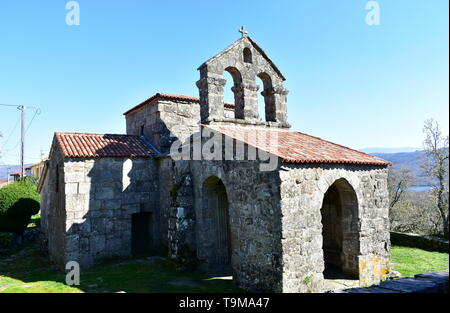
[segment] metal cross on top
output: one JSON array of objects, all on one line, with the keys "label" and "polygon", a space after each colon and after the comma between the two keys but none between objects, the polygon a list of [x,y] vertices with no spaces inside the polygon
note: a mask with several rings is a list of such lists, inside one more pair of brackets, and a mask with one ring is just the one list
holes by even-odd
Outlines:
[{"label": "metal cross on top", "polygon": [[239,31],[240,32],[242,37],[246,37],[246,36],[248,33],[242,25]]}]

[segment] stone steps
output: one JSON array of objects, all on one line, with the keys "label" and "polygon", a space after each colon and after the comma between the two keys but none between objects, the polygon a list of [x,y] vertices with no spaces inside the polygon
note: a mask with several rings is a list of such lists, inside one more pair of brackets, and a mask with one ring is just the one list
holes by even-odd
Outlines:
[{"label": "stone steps", "polygon": [[374,286],[362,288],[355,288],[335,291],[332,293],[448,293],[449,289],[449,273],[448,269],[443,271],[420,274],[417,275],[413,278],[402,278],[386,281]]}]

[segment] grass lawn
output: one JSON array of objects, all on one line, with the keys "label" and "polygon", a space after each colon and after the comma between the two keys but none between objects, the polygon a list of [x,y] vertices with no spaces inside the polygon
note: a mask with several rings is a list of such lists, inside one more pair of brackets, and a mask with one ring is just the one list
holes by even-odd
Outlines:
[{"label": "grass lawn", "polygon": [[403,277],[411,277],[416,274],[444,270],[449,268],[449,253],[431,252],[415,248],[396,246],[391,246],[391,260],[394,265],[394,269],[402,274]]},{"label": "grass lawn", "polygon": [[[146,258],[132,258],[108,261],[87,270],[81,270],[80,281],[80,286],[69,286],[65,284],[65,273],[58,271],[45,254],[41,252],[37,243],[33,243],[18,248],[12,251],[5,257],[0,257],[0,293],[48,293],[117,292],[121,291],[130,292],[149,292],[160,293],[183,292],[197,292],[214,293],[243,292],[233,285],[232,281],[210,277],[197,271],[182,273],[177,273],[169,263],[163,259],[158,257]],[[31,218],[28,229],[40,226],[40,217],[38,213]]]},{"label": "grass lawn", "polygon": [[242,292],[234,286],[231,280],[215,279],[196,271],[184,273],[178,273],[164,260],[158,258],[124,259],[106,262],[84,271],[82,270],[80,275],[81,285],[72,287],[65,284],[65,274],[57,271],[44,255],[40,252],[37,243],[23,247],[18,251],[14,251],[8,256],[0,260],[0,292],[7,293],[18,292],[27,293],[54,292],[58,293],[101,292],[156,292],[160,293],[183,292],[208,292],[212,293],[219,292]]},{"label": "grass lawn", "polygon": [[[19,292],[26,293],[50,292],[57,293],[102,292],[157,292],[161,293],[180,292],[241,292],[230,280],[214,279],[196,271],[184,273],[178,273],[164,260],[157,258],[125,259],[106,262],[81,272],[81,285],[72,287],[64,284],[65,274],[58,271],[48,260],[46,256],[41,253],[37,244],[31,244],[12,251],[8,256],[0,258],[0,292],[7,293]],[[420,273],[442,270],[448,268],[449,255],[445,253],[431,252],[412,248],[392,246],[392,260],[395,270],[399,271],[405,277]]]}]

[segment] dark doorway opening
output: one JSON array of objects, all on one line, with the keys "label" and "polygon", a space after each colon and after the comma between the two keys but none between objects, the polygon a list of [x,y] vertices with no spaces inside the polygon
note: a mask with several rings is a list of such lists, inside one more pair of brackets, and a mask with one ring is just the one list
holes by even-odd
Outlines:
[{"label": "dark doorway opening", "polygon": [[210,268],[214,271],[225,273],[231,273],[231,259],[232,253],[230,224],[227,193],[223,183],[218,177],[209,177],[204,184],[204,206],[205,217],[211,224],[210,232],[208,235],[209,257],[207,261],[210,265]]},{"label": "dark doorway opening", "polygon": [[216,211],[217,217],[217,230],[218,256],[218,263],[225,264],[230,264],[231,260],[231,249],[230,232],[230,228],[228,206],[228,201],[224,185],[221,180],[220,183],[216,186],[217,202],[217,207]]},{"label": "dark doorway opening", "polygon": [[153,244],[153,234],[152,213],[137,213],[132,215],[132,256],[139,256],[148,254],[152,252]]},{"label": "dark doorway opening", "polygon": [[359,254],[360,256],[359,246],[360,236],[358,210],[358,202],[356,194],[354,190],[347,180],[341,178],[333,183],[325,193],[321,209],[322,223],[323,252],[325,265],[324,276],[325,279],[357,279],[359,276]]},{"label": "dark doorway opening", "polygon": [[342,210],[339,192],[333,184],[325,194],[321,210],[322,220],[323,253],[324,255],[325,269],[324,274],[325,278],[336,278],[331,276],[335,276],[342,273],[342,263],[341,259],[342,249],[342,241],[343,237],[342,230]]}]

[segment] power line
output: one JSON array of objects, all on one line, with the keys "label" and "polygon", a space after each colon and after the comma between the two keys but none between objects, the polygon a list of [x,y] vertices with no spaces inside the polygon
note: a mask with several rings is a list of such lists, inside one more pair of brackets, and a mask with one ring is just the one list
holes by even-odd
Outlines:
[{"label": "power line", "polygon": [[35,112],[25,131],[25,135],[28,131],[28,130],[33,122],[33,121],[36,116],[36,115],[40,115],[41,111],[38,107],[35,111]]},{"label": "power line", "polygon": [[4,106],[15,107],[20,107],[20,105],[5,104],[0,104],[0,106]]},{"label": "power line", "polygon": [[[21,177],[24,177],[25,172],[24,163],[25,139],[25,135],[28,130],[30,127],[34,119],[37,114],[40,114],[41,110],[39,108],[31,106],[21,105],[4,104],[0,104],[1,106],[14,107],[15,107],[21,111],[21,136],[20,145],[21,143],[20,155]],[[26,110],[29,109],[34,109],[35,113],[27,128],[25,130],[25,118]]]},{"label": "power line", "polygon": [[16,107],[16,108],[20,110],[22,107],[26,107],[27,109],[31,109],[40,110],[40,108],[32,106],[28,106],[13,104],[0,104],[0,106]]},{"label": "power line", "polygon": [[6,147],[6,145],[9,141],[16,128],[19,123],[20,119],[20,116],[17,120],[15,125],[9,135],[4,143],[3,143],[1,151],[2,150]]},{"label": "power line", "polygon": [[[36,115],[40,115],[42,111],[40,110],[42,109],[37,108],[34,113],[33,117],[32,117],[30,122],[29,122],[27,127],[25,131],[25,135],[26,133],[27,135],[28,129],[30,129],[31,125],[33,122]],[[20,145],[21,141],[22,140],[19,140],[14,147],[9,149],[5,149],[5,151],[12,151],[14,150]],[[6,145],[6,143],[5,143],[2,148],[3,149]],[[15,128],[17,126],[18,122],[18,120],[16,126],[13,127]],[[20,116],[19,119],[20,121]]]}]

